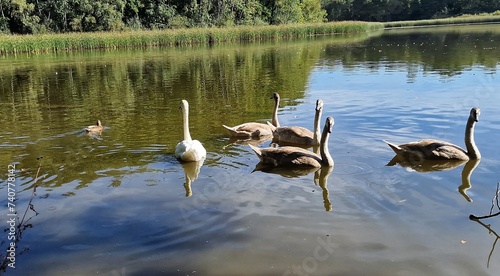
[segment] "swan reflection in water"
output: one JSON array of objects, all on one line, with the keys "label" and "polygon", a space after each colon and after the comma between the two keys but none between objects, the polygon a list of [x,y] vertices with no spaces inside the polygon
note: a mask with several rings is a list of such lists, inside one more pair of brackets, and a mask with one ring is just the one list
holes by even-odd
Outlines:
[{"label": "swan reflection in water", "polygon": [[327,186],[328,184],[328,178],[332,172],[334,167],[333,166],[329,167],[324,166],[317,171],[315,173],[314,179],[314,183],[322,189],[323,195],[324,206],[326,211],[328,212],[332,210],[332,206],[331,202],[329,198],[329,191]]},{"label": "swan reflection in water", "polygon": [[190,197],[192,194],[191,183],[198,178],[201,166],[202,166],[206,158],[202,158],[201,160],[193,162],[181,162],[181,164],[184,170],[185,174],[185,181],[184,186],[186,193],[186,197]]},{"label": "swan reflection in water", "polygon": [[271,135],[265,135],[257,138],[245,138],[233,137],[229,138],[229,139],[224,147],[225,148],[231,145],[248,145],[259,146],[264,143],[268,141],[272,140],[273,136]]},{"label": "swan reflection in water", "polygon": [[322,193],[324,206],[325,210],[328,212],[332,210],[332,204],[329,198],[328,182],[328,178],[333,170],[334,166],[323,166],[320,168],[301,168],[279,167],[270,167],[261,164],[263,163],[258,163],[253,171],[253,172],[258,171],[280,175],[286,178],[292,178],[304,176],[309,174],[314,173],[314,184],[322,189]]},{"label": "swan reflection in water", "polygon": [[98,132],[87,132],[86,134],[89,138],[94,139],[101,140],[102,131]]},{"label": "swan reflection in water", "polygon": [[472,202],[472,199],[467,195],[467,191],[472,187],[470,179],[472,173],[479,164],[481,159],[471,159],[467,161],[461,160],[426,160],[422,159],[416,160],[411,160],[407,158],[400,155],[396,155],[386,166],[390,166],[399,165],[402,167],[410,169],[417,172],[431,172],[438,171],[451,170],[466,163],[462,170],[461,177],[461,184],[458,188],[459,193],[469,202]]}]

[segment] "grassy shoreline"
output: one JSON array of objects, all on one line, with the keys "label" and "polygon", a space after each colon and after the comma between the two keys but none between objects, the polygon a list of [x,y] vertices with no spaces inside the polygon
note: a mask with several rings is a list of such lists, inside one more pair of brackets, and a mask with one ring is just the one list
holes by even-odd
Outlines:
[{"label": "grassy shoreline", "polygon": [[384,29],[397,28],[404,28],[423,27],[427,27],[447,25],[454,25],[477,24],[481,24],[500,23],[500,12],[496,12],[491,14],[473,15],[464,15],[457,17],[434,19],[421,20],[409,21],[404,21],[384,22]]},{"label": "grassy shoreline", "polygon": [[206,45],[224,43],[234,43],[301,38],[324,35],[371,32],[384,29],[426,27],[450,25],[500,23],[500,11],[491,14],[475,15],[466,15],[458,17],[412,21],[384,22],[386,23],[372,22],[348,21],[324,23],[257,26],[245,26],[222,28],[202,28],[163,30],[152,30],[109,32],[30,35],[0,35],[0,56],[22,54],[27,53],[31,54],[108,49],[143,48],[162,46],[175,46]]},{"label": "grassy shoreline", "polygon": [[152,30],[88,33],[45,34],[41,35],[0,35],[0,55],[28,53],[39,53],[110,49],[168,46],[180,46],[242,42],[246,42],[300,38],[322,35],[369,32],[383,29],[383,23],[352,21],[339,22],[306,24],[296,24],[276,26],[246,26],[226,28],[201,28],[166,30]]}]

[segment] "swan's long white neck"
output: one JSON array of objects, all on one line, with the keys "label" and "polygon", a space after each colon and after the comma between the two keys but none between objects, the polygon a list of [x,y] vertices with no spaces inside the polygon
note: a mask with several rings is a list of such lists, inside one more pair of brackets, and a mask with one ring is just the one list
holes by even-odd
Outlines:
[{"label": "swan's long white neck", "polygon": [[319,146],[320,142],[321,133],[320,130],[320,123],[322,112],[322,102],[320,105],[318,102],[316,109],[314,123],[313,143]]},{"label": "swan's long white neck", "polygon": [[189,113],[189,106],[187,102],[188,101],[182,100],[182,104],[183,122],[183,130],[184,140],[191,141],[192,141],[192,139],[189,130],[189,117],[188,119]]},{"label": "swan's long white neck", "polygon": [[475,143],[474,138],[474,127],[476,122],[474,118],[470,116],[467,122],[465,132],[465,143],[467,150],[467,155],[472,159],[480,159],[481,155]]},{"label": "swan's long white neck", "polygon": [[280,127],[280,125],[278,119],[278,111],[280,99],[279,96],[277,97],[275,97],[275,102],[273,114],[272,120],[272,124],[276,127]]},{"label": "swan's long white neck", "polygon": [[326,123],[321,136],[320,148],[320,152],[322,163],[322,165],[327,166],[333,166],[334,162],[329,152],[328,146],[328,142],[331,130],[332,130],[332,125],[329,125],[329,123]]}]

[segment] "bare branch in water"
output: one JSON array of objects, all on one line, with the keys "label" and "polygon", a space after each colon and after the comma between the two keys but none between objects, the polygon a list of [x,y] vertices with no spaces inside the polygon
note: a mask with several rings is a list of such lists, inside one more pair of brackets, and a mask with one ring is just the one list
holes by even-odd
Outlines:
[{"label": "bare branch in water", "polygon": [[41,167],[41,159],[44,157],[39,157],[38,160],[39,160],[39,164],[36,175],[35,175],[33,191],[32,190],[32,195],[29,202],[27,207],[26,208],[23,216],[18,226],[19,230],[21,226],[21,224],[22,226],[27,213],[29,209],[33,210],[38,216],[38,214],[39,213],[34,210],[32,202],[34,198],[36,195],[36,191],[38,178]]},{"label": "bare branch in water", "polygon": [[500,212],[498,212],[496,213],[484,216],[479,216],[479,217],[472,214],[469,217],[470,220],[478,220],[490,218],[494,217],[498,215],[500,215]]},{"label": "bare branch in water", "polygon": [[[500,182],[497,182],[496,194],[493,199],[492,201],[495,201],[496,203],[497,208],[500,209],[499,198],[500,189],[499,191]],[[492,204],[493,206],[493,203]]]},{"label": "bare branch in water", "polygon": [[[22,218],[20,221],[17,211],[16,216],[15,221],[16,219],[17,224],[16,226],[17,230],[15,234],[15,242],[7,242],[7,248],[4,255],[0,253],[0,259],[2,259],[0,266],[0,273],[5,272],[10,263],[9,258],[8,260],[9,254],[9,250],[11,250],[11,246],[17,248],[18,244],[17,242],[21,240],[22,234],[23,231],[28,228],[32,228],[33,226],[32,224],[28,223],[33,217],[38,215],[39,213],[36,211],[32,202],[36,195],[36,191],[39,173],[41,168],[42,158],[44,157],[38,157],[37,159],[39,162],[38,168],[35,176],[32,194],[24,213]],[[36,214],[26,219],[26,217],[28,210],[31,210]],[[24,253],[30,249],[26,245],[23,250],[19,252],[19,256]],[[6,242],[2,241],[0,245],[4,245]],[[11,245],[14,243],[16,245]]]},{"label": "bare branch in water", "polygon": [[479,216],[479,217],[472,214],[469,217],[469,219],[475,221],[479,224],[481,225],[488,230],[490,234],[493,234],[496,238],[493,244],[488,257],[487,266],[489,268],[490,261],[497,243],[500,238],[500,237],[491,227],[491,225],[488,225],[482,222],[481,219],[485,219],[494,217],[500,215],[500,211],[496,213],[493,213],[493,208],[494,210],[495,206],[500,210],[499,199],[499,195],[500,191],[499,187],[500,185],[500,181],[497,185],[495,194],[492,200],[492,205],[490,209],[489,215],[483,216]]},{"label": "bare branch in water", "polygon": [[[487,267],[489,267],[490,260],[496,246],[497,241],[500,239],[500,237],[491,227],[491,225],[487,225],[485,224],[479,219],[472,215],[469,218],[474,221],[475,221],[484,227],[489,231],[489,233],[493,234],[496,238],[493,244],[489,254],[487,263]],[[492,216],[487,216],[490,217]],[[499,214],[500,212],[499,213],[496,214]]]},{"label": "bare branch in water", "polygon": [[[483,216],[476,216],[472,214],[469,217],[470,220],[479,220],[494,217],[500,215],[500,214],[499,193],[500,193],[500,182],[498,182],[497,185],[495,194],[492,199],[492,205],[490,209],[489,215]],[[495,213],[493,213],[493,209],[495,208],[495,205],[499,211],[499,212]]]}]

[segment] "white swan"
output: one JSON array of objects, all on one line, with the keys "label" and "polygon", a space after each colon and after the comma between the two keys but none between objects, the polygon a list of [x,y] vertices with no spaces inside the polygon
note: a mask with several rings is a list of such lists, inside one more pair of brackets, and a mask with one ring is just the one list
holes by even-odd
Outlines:
[{"label": "white swan", "polygon": [[480,159],[481,155],[474,141],[474,128],[475,124],[478,120],[480,113],[480,108],[472,108],[465,129],[465,143],[467,151],[456,145],[443,141],[431,139],[427,139],[400,145],[396,145],[385,141],[393,150],[396,154],[404,156],[415,160],[420,159],[451,160],[459,160]]},{"label": "white swan", "polygon": [[320,156],[303,148],[289,146],[273,148],[275,147],[264,148],[260,148],[249,145],[259,158],[262,164],[273,167],[292,167],[296,166],[305,167],[321,167],[323,166],[332,167],[334,163],[328,149],[328,140],[334,124],[334,119],[330,116],[326,120],[321,137],[320,148]]},{"label": "white swan", "polygon": [[[272,130],[267,124],[263,123],[249,122],[250,123],[245,123],[232,127],[224,125],[222,126],[225,128],[231,133],[231,136],[239,138],[258,138],[264,136],[272,136]],[[273,114],[273,124],[277,124],[277,115],[279,104],[280,98],[278,93],[274,93],[272,98],[275,102]]]},{"label": "white swan", "polygon": [[320,98],[316,102],[315,114],[314,123],[314,133],[308,129],[303,127],[297,126],[280,127],[279,123],[276,118],[276,127],[270,126],[273,131],[273,141],[278,143],[285,144],[292,144],[310,146],[318,146],[320,143],[320,123],[322,112],[323,106],[323,102]]},{"label": "white swan", "polygon": [[182,100],[180,108],[183,114],[183,130],[184,140],[180,141],[176,146],[175,157],[183,161],[198,161],[206,157],[206,151],[202,144],[197,140],[192,140],[189,130],[189,121],[188,117],[189,113],[189,106],[187,100]]}]

